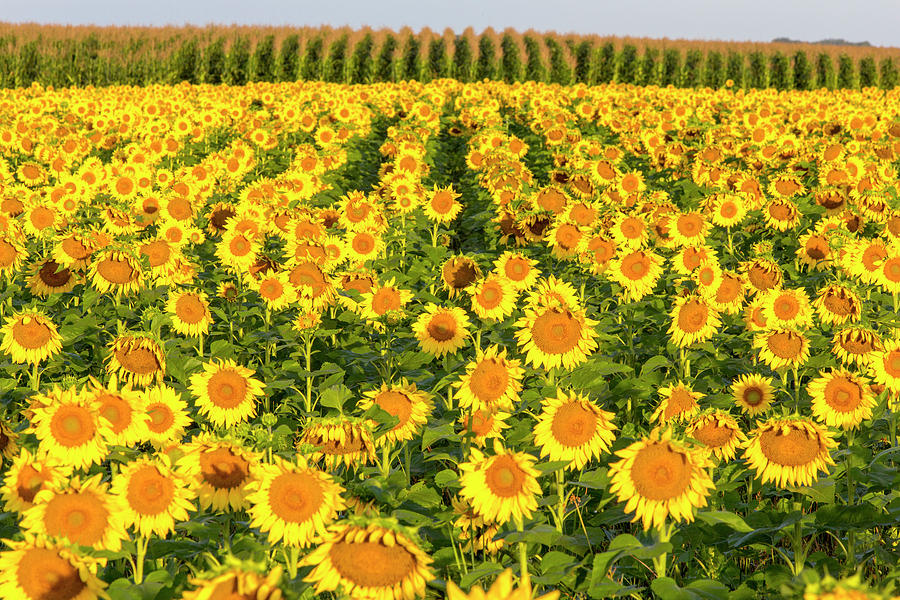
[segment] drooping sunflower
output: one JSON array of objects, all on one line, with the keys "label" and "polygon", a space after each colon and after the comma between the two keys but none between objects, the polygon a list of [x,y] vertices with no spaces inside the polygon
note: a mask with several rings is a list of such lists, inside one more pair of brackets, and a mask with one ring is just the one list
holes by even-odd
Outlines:
[{"label": "drooping sunflower", "polygon": [[720,460],[727,461],[734,459],[737,449],[747,441],[747,437],[741,430],[735,418],[725,411],[713,409],[695,415],[691,420],[687,430],[687,435],[701,443],[704,449]]},{"label": "drooping sunflower", "polygon": [[741,267],[750,285],[749,291],[754,294],[767,292],[780,286],[783,280],[783,274],[781,268],[776,262],[763,258],[757,258],[753,260],[741,264]]},{"label": "drooping sunflower", "polygon": [[306,547],[325,534],[327,526],[337,518],[337,514],[345,508],[342,498],[343,488],[326,473],[314,468],[310,468],[302,457],[298,457],[298,465],[277,457],[274,463],[261,465],[259,479],[247,485],[251,493],[247,496],[251,525],[266,533],[269,543],[282,543],[294,546]]},{"label": "drooping sunflower", "polygon": [[97,549],[116,551],[121,548],[121,541],[128,538],[120,512],[119,499],[108,492],[108,484],[101,482],[102,475],[98,474],[84,481],[77,477],[69,480],[61,486],[44,488],[35,495],[33,507],[25,511],[21,524],[23,530],[55,538],[64,538],[72,543]]},{"label": "drooping sunflower", "polygon": [[107,440],[110,436],[111,428],[107,422],[100,418],[96,403],[71,389],[54,389],[51,402],[34,408],[31,420],[33,430],[39,441],[39,452],[58,462],[86,470],[93,464],[101,464],[108,454]]},{"label": "drooping sunflower", "polygon": [[165,357],[161,344],[149,334],[128,334],[117,336],[111,343],[106,368],[109,375],[116,375],[121,379],[135,386],[148,386],[154,381],[161,381],[165,373],[166,364]]},{"label": "drooping sunflower", "polygon": [[154,447],[163,449],[180,443],[192,422],[188,412],[187,404],[179,393],[172,388],[164,385],[147,388],[144,399],[144,409],[143,418],[145,425],[146,440],[150,442]]},{"label": "drooping sunflower", "polygon": [[894,339],[883,342],[881,349],[873,353],[869,365],[870,374],[871,374],[876,383],[884,386],[895,394],[900,393],[900,340]]},{"label": "drooping sunflower", "polygon": [[836,284],[831,284],[820,289],[813,303],[820,320],[824,323],[832,325],[841,325],[851,322],[856,322],[860,319],[862,312],[862,303],[858,295],[848,287]]},{"label": "drooping sunflower", "polygon": [[95,257],[90,265],[89,274],[92,285],[99,291],[105,293],[111,293],[115,296],[129,295],[140,290],[143,284],[144,280],[140,262],[130,254],[122,251],[114,250],[108,250]]},{"label": "drooping sunflower", "polygon": [[331,526],[322,543],[300,563],[305,566],[313,566],[312,570],[303,580],[314,584],[316,593],[341,591],[352,599],[409,600],[425,596],[427,583],[434,577],[430,567],[432,560],[411,537],[393,523],[385,520],[372,523],[364,520],[348,519]]},{"label": "drooping sunflower", "polygon": [[812,415],[818,420],[831,427],[839,427],[843,429],[857,429],[862,421],[871,417],[875,402],[867,379],[845,369],[840,368],[820,373],[818,377],[809,382],[807,389],[812,399]]},{"label": "drooping sunflower", "polygon": [[538,472],[534,467],[535,458],[523,452],[507,452],[495,441],[495,456],[486,456],[476,448],[471,448],[470,460],[459,465],[461,472],[460,481],[462,485],[461,496],[467,499],[476,511],[487,519],[503,524],[512,519],[518,521],[529,517],[533,511],[537,509],[537,497],[541,491],[537,480]]},{"label": "drooping sunflower", "polygon": [[471,295],[472,311],[480,318],[486,320],[502,320],[511,314],[516,309],[516,292],[509,280],[502,276],[495,274],[490,274],[465,290]]},{"label": "drooping sunflower", "polygon": [[587,318],[583,310],[551,304],[548,306],[525,309],[525,316],[515,323],[518,329],[515,334],[520,349],[525,353],[527,362],[536,367],[542,367],[547,370],[557,367],[571,369],[587,360],[587,356],[598,347],[594,327],[598,324],[594,320]]},{"label": "drooping sunflower", "polygon": [[324,461],[326,469],[334,470],[341,466],[351,469],[373,462],[376,456],[374,439],[367,420],[356,420],[344,417],[329,419],[313,419],[306,426],[297,441],[298,451],[305,446],[313,447],[307,458],[312,462]]},{"label": "drooping sunflower", "polygon": [[732,399],[742,412],[750,416],[754,416],[767,411],[770,407],[774,398],[774,387],[771,379],[760,375],[744,374],[734,381],[731,386]]},{"label": "drooping sunflower", "polygon": [[721,280],[714,294],[710,299],[712,306],[718,311],[729,314],[736,314],[740,312],[742,308],[745,295],[745,287],[743,278],[738,274],[728,271],[721,271]]},{"label": "drooping sunflower", "polygon": [[[531,586],[523,583],[518,587],[514,587],[512,570],[508,568],[501,573],[487,591],[479,586],[473,586],[468,594],[464,592],[452,581],[447,581],[447,600],[532,600],[533,594]],[[540,596],[535,600],[557,600],[560,595],[560,591],[554,590]]]},{"label": "drooping sunflower", "polygon": [[208,299],[205,293],[201,291],[191,291],[183,290],[170,293],[166,306],[167,311],[172,319],[172,326],[179,335],[194,337],[207,334],[212,320]]},{"label": "drooping sunflower", "polygon": [[662,265],[663,259],[658,255],[652,252],[643,250],[636,250],[616,257],[611,262],[606,274],[624,288],[624,296],[626,300],[633,301],[639,300],[652,292],[663,271]]},{"label": "drooping sunflower", "polygon": [[28,287],[33,295],[46,298],[52,295],[70,292],[75,286],[78,279],[75,273],[50,258],[41,262],[35,263],[32,268],[27,280]]},{"label": "drooping sunflower", "polygon": [[247,499],[250,490],[248,485],[257,478],[260,458],[259,454],[236,443],[225,440],[214,439],[210,434],[202,434],[183,447],[185,453],[177,462],[176,469],[190,477],[197,491],[199,508],[219,511],[228,510],[237,511],[249,506]]},{"label": "drooping sunflower", "polygon": [[829,431],[807,418],[788,417],[786,418],[773,418],[759,424],[757,428],[749,434],[750,440],[745,447],[744,455],[748,464],[756,473],[763,483],[774,482],[780,487],[804,485],[810,485],[817,480],[819,471],[827,471],[829,465],[835,465],[829,451],[837,445]]},{"label": "drooping sunflower", "polygon": [[506,546],[503,539],[494,539],[500,529],[500,525],[494,521],[486,519],[480,514],[465,500],[456,497],[450,500],[455,514],[454,527],[461,531],[457,537],[462,542],[463,552],[477,551],[492,555],[496,554]]},{"label": "drooping sunflower", "polygon": [[523,291],[531,288],[537,280],[540,275],[540,271],[536,268],[537,261],[529,258],[520,252],[505,251],[498,259],[494,261],[495,271],[509,280],[517,291]]},{"label": "drooping sunflower", "polygon": [[282,591],[279,586],[283,573],[280,565],[268,571],[265,575],[236,568],[232,568],[213,577],[193,577],[189,579],[189,583],[198,589],[183,592],[180,600],[243,600],[247,599],[256,600],[282,600]]},{"label": "drooping sunflower", "polygon": [[423,390],[417,389],[415,383],[410,384],[404,379],[398,384],[390,384],[383,383],[379,389],[366,392],[358,405],[359,410],[366,411],[375,405],[398,419],[398,423],[391,428],[387,433],[375,440],[376,446],[382,446],[387,443],[403,442],[413,439],[425,424],[433,409],[433,402],[431,396]]},{"label": "drooping sunflower", "polygon": [[99,561],[76,554],[65,544],[50,541],[41,536],[27,535],[20,541],[4,541],[10,549],[0,553],[0,597],[18,600],[95,600],[109,597],[104,591],[106,584],[96,576]]},{"label": "drooping sunflower", "polygon": [[454,386],[458,389],[455,394],[461,409],[471,409],[475,411],[484,409],[495,410],[512,410],[521,390],[521,380],[524,374],[519,360],[507,358],[507,350],[492,345],[483,352],[479,348],[475,360],[467,363],[465,373]]},{"label": "drooping sunflower", "polygon": [[784,232],[794,228],[799,224],[801,215],[797,206],[793,201],[786,199],[772,199],[763,209],[764,221],[768,227],[777,231]]},{"label": "drooping sunflower", "polygon": [[445,261],[441,268],[441,276],[443,284],[451,299],[474,283],[482,277],[482,273],[480,268],[476,262],[470,258],[465,256],[455,256]]},{"label": "drooping sunflower", "polygon": [[651,421],[658,421],[661,426],[672,421],[686,421],[700,410],[698,402],[704,395],[694,391],[685,383],[679,382],[661,388],[657,391],[662,399],[651,417]]},{"label": "drooping sunflower", "polygon": [[693,521],[695,508],[706,506],[708,497],[714,485],[708,473],[711,463],[703,449],[694,448],[671,438],[671,430],[667,429],[663,432],[659,430],[615,453],[621,459],[610,466],[610,492],[616,495],[620,502],[626,502],[625,511],[635,513],[632,522],[640,520],[645,531],[652,526],[661,528],[668,517],[677,521]]},{"label": "drooping sunflower", "polygon": [[121,499],[122,515],[126,525],[132,528],[143,537],[148,537],[153,534],[163,537],[174,530],[176,522],[186,521],[189,517],[188,512],[194,510],[193,500],[197,493],[190,485],[188,477],[174,470],[167,455],[159,452],[154,458],[142,457],[123,465],[121,471],[113,478],[112,491]]},{"label": "drooping sunflower", "polygon": [[804,290],[779,288],[771,290],[763,296],[762,309],[768,328],[808,328],[812,326],[813,310],[808,297]]},{"label": "drooping sunflower", "polygon": [[8,318],[0,331],[3,335],[0,349],[11,356],[13,362],[21,364],[26,363],[35,365],[59,353],[62,348],[62,340],[54,323],[47,315],[36,309],[19,311]]},{"label": "drooping sunflower", "polygon": [[836,332],[833,339],[832,352],[843,364],[848,365],[866,366],[872,361],[875,355],[882,347],[882,341],[876,333],[867,329],[856,327],[850,327]]},{"label": "drooping sunflower", "polygon": [[6,234],[0,234],[0,280],[5,276],[11,277],[17,273],[28,257],[28,252],[27,248],[22,241],[13,236]]},{"label": "drooping sunflower", "polygon": [[422,351],[440,357],[448,353],[453,354],[466,344],[470,322],[466,312],[460,307],[442,307],[429,302],[425,307],[425,312],[418,317],[412,328],[418,340]]},{"label": "drooping sunflower", "polygon": [[774,370],[798,367],[806,362],[809,357],[809,338],[804,334],[796,330],[785,328],[774,328],[759,332],[754,337],[753,346],[760,351],[760,360]]},{"label": "drooping sunflower", "polygon": [[35,497],[41,490],[61,485],[68,477],[72,469],[71,465],[65,465],[47,457],[36,458],[25,448],[21,448],[19,454],[12,461],[5,475],[1,491],[5,511],[22,513],[33,506]]},{"label": "drooping sunflower", "polygon": [[833,253],[829,243],[828,237],[811,231],[799,237],[797,241],[798,245],[796,255],[801,264],[814,271],[822,271],[828,268],[831,264],[833,260]]},{"label": "drooping sunflower", "polygon": [[219,361],[214,360],[203,365],[203,372],[192,375],[190,379],[190,391],[195,398],[199,412],[207,416],[210,422],[219,427],[229,427],[247,420],[255,416],[257,398],[263,394],[264,384],[252,377],[253,371],[245,367],[237,365],[234,360],[227,359]]},{"label": "drooping sunflower", "polygon": [[709,340],[716,332],[721,323],[716,310],[705,300],[697,295],[681,296],[675,300],[675,305],[670,314],[672,321],[668,331],[674,343],[680,347],[687,347],[695,343]]},{"label": "drooping sunflower", "polygon": [[616,426],[613,422],[614,414],[603,410],[588,398],[575,392],[558,389],[556,397],[546,397],[542,403],[542,410],[534,430],[535,443],[541,448],[541,457],[549,457],[550,461],[569,461],[567,468],[581,469],[592,459],[596,459],[603,453],[608,451],[615,439]]}]

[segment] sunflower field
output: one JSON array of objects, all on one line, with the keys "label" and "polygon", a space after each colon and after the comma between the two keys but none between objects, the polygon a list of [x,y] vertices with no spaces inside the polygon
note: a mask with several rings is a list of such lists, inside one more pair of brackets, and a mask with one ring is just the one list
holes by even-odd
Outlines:
[{"label": "sunflower field", "polygon": [[900,198],[900,92],[735,90],[441,80],[424,83],[285,83],[0,90],[0,597],[4,600],[276,600],[320,597],[389,600],[428,598],[888,599],[900,596],[900,444]]}]

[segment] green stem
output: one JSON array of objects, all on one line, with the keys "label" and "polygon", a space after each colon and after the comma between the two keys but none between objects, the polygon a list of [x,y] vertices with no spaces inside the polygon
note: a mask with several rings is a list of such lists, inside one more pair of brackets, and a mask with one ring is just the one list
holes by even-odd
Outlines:
[{"label": "green stem", "polygon": [[792,367],[793,381],[793,392],[795,404],[795,410],[799,415],[800,409],[800,394],[799,375],[797,366]]},{"label": "green stem", "polygon": [[381,473],[384,478],[387,478],[390,473],[390,453],[391,449],[389,443],[386,441],[382,449]]},{"label": "green stem", "polygon": [[[855,505],[855,496],[856,488],[853,480],[851,460],[852,456],[852,450],[854,442],[855,433],[852,429],[847,432],[847,453],[845,457],[845,466],[847,481],[847,506],[851,507]],[[855,556],[855,533],[852,529],[848,529],[847,542],[847,552],[848,566],[854,570],[857,568]]]},{"label": "green stem", "polygon": [[408,444],[404,442],[403,450],[404,448],[404,463],[407,482],[407,486],[411,486],[411,455]]},{"label": "green stem", "polygon": [[556,471],[558,499],[557,504],[557,529],[560,533],[564,533],[564,525],[566,504],[565,487],[565,476],[564,469],[559,469]]},{"label": "green stem", "polygon": [[[530,576],[528,566],[527,543],[523,540],[518,543],[519,548],[520,578],[520,588],[524,588],[528,591],[526,597],[531,598],[531,587]],[[517,517],[515,520],[518,532],[524,535],[524,523],[522,517]]]},{"label": "green stem", "polygon": [[802,515],[802,498],[799,494],[795,494],[793,505],[794,509],[800,512],[801,519],[796,522],[793,527],[792,544],[792,548],[794,552],[794,563],[792,566],[794,576],[798,575],[802,571],[805,564],[806,552],[803,546]]},{"label": "green stem", "polygon": [[289,544],[284,550],[286,565],[289,577],[292,581],[297,575],[297,569],[299,560],[298,557],[298,547]]},{"label": "green stem", "polygon": [[690,378],[690,361],[687,355],[687,349],[682,346],[679,350],[679,358],[682,368],[682,377],[685,382]]},{"label": "green stem", "polygon": [[144,561],[149,541],[149,538],[144,536],[139,536],[136,543],[136,548],[135,569],[134,578],[135,584],[139,585],[143,582],[144,566]]},{"label": "green stem", "polygon": [[198,337],[198,356],[202,359],[204,355],[204,336],[201,332]]},{"label": "green stem", "polygon": [[[666,543],[670,541],[674,528],[674,523],[670,524],[663,523],[655,530],[657,537],[657,543]],[[667,553],[664,552],[653,559],[654,570],[657,578],[664,577],[666,572],[667,562]]]},{"label": "green stem", "polygon": [[31,384],[33,391],[39,392],[40,382],[40,376],[39,363],[35,362],[32,367]]},{"label": "green stem", "polygon": [[734,253],[733,248],[732,232],[730,227],[726,227],[727,235],[727,246],[729,255],[733,256]]},{"label": "green stem", "polygon": [[307,372],[306,379],[306,386],[305,407],[307,416],[311,416],[312,406],[312,388],[313,378],[311,374],[311,359],[312,339],[311,335],[307,335],[304,343],[305,363],[305,367]]}]

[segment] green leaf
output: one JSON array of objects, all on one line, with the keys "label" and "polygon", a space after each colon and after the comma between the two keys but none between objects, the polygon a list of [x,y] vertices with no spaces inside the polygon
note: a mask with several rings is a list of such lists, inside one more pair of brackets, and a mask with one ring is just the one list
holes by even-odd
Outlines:
[{"label": "green leaf", "polygon": [[654,370],[664,367],[668,369],[673,365],[668,357],[661,355],[656,355],[647,360],[643,365],[641,369],[640,375],[642,378]]},{"label": "green leaf", "polygon": [[662,600],[727,600],[729,596],[729,589],[719,582],[704,579],[695,581],[683,588],[678,586],[672,578],[666,577],[661,577],[654,580],[651,584],[652,591]]},{"label": "green leaf", "polygon": [[342,384],[329,387],[321,391],[319,401],[320,405],[332,408],[342,412],[344,403],[348,400],[353,397],[351,390]]},{"label": "green leaf", "polygon": [[721,524],[727,525],[736,531],[743,533],[748,533],[755,530],[750,526],[737,514],[726,511],[704,511],[697,514],[697,518],[712,525]]}]

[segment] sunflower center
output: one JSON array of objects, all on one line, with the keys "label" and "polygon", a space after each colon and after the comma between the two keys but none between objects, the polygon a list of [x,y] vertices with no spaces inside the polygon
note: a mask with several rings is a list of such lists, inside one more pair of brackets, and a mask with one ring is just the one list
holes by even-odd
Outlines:
[{"label": "sunflower center", "polygon": [[138,271],[134,269],[128,260],[105,259],[98,264],[97,271],[104,279],[111,283],[121,285],[127,284],[136,280],[138,276]]},{"label": "sunflower center", "polygon": [[199,457],[199,462],[202,476],[205,482],[209,483],[214,489],[231,489],[237,487],[243,483],[249,474],[249,462],[234,454],[229,448],[218,448],[201,453]]},{"label": "sunflower center", "polygon": [[745,390],[743,394],[743,399],[746,404],[752,407],[758,406],[763,402],[764,396],[763,392],[758,388],[753,387]]},{"label": "sunflower center", "polygon": [[526,278],[530,269],[530,266],[528,262],[522,258],[514,257],[508,261],[504,267],[504,272],[509,279],[513,281],[521,281]]},{"label": "sunflower center", "polygon": [[163,433],[169,429],[174,423],[174,414],[170,407],[162,403],[155,403],[147,407],[147,414],[149,418],[147,425],[153,433]]},{"label": "sunflower center", "polygon": [[664,414],[665,419],[670,419],[676,416],[692,409],[698,405],[694,397],[688,389],[679,386],[674,388],[669,396]]},{"label": "sunflower center", "polygon": [[272,482],[268,494],[269,504],[273,512],[282,520],[293,523],[299,523],[307,521],[320,511],[325,500],[321,482],[313,474],[306,472],[286,472],[276,477]]},{"label": "sunflower center", "polygon": [[707,322],[709,309],[706,305],[697,300],[689,300],[680,309],[678,315],[678,325],[681,330],[687,333],[694,333],[698,332],[706,326]]},{"label": "sunflower center", "polygon": [[499,285],[493,281],[485,284],[477,298],[480,305],[486,309],[492,309],[497,307],[501,302],[503,294]]},{"label": "sunflower center", "polygon": [[92,439],[95,433],[90,411],[80,406],[63,405],[59,407],[51,419],[50,426],[51,433],[56,443],[68,448],[76,447],[84,444]]},{"label": "sunflower center", "polygon": [[456,290],[465,288],[476,280],[478,276],[475,263],[468,259],[448,261],[442,268],[442,275],[445,283],[452,289]]},{"label": "sunflower center", "polygon": [[175,306],[175,313],[177,317],[187,324],[195,324],[200,322],[204,319],[206,312],[206,308],[200,297],[193,294],[185,294],[177,299]]},{"label": "sunflower center", "polygon": [[883,270],[885,275],[888,280],[894,283],[900,282],[900,260],[896,258],[884,263]]},{"label": "sunflower center", "polygon": [[760,443],[762,452],[767,459],[779,465],[788,467],[805,466],[813,462],[825,449],[816,436],[810,436],[804,431],[791,428],[784,434],[780,428],[775,430],[765,431],[760,435]]},{"label": "sunflower center", "polygon": [[473,394],[482,402],[493,402],[499,400],[506,391],[509,381],[509,374],[505,365],[493,359],[486,359],[479,362],[472,373],[469,382],[469,387]]},{"label": "sunflower center", "polygon": [[554,440],[561,445],[570,448],[580,447],[588,443],[595,436],[597,425],[597,417],[594,412],[586,408],[579,402],[568,402],[558,407],[554,415],[551,425],[551,430]]},{"label": "sunflower center", "polygon": [[654,442],[639,450],[635,456],[631,472],[632,481],[637,492],[643,497],[652,501],[664,501],[680,497],[689,489],[692,476],[692,467],[686,455],[671,448],[666,442]]},{"label": "sunflower center", "polygon": [[628,255],[623,261],[622,266],[622,271],[625,276],[632,280],[638,280],[643,278],[649,271],[650,266],[648,257],[639,252]]},{"label": "sunflower center", "polygon": [[734,434],[730,428],[721,426],[714,422],[709,422],[694,431],[691,435],[705,446],[709,448],[717,448],[724,446],[730,442]]},{"label": "sunflower center", "polygon": [[93,545],[102,540],[109,514],[95,495],[83,492],[57,495],[50,500],[45,508],[45,524],[48,535],[68,538],[72,542],[87,546]]},{"label": "sunflower center", "polygon": [[748,278],[754,287],[760,291],[764,291],[773,288],[777,283],[778,279],[774,271],[771,271],[760,265],[754,265],[748,272]]},{"label": "sunflower center", "polygon": [[449,213],[453,206],[453,199],[450,193],[445,191],[438,191],[432,199],[431,206],[434,211],[439,214],[445,214]]},{"label": "sunflower center", "polygon": [[389,311],[401,309],[401,297],[397,290],[391,287],[378,289],[373,298],[372,303],[373,311],[379,316],[384,314]]},{"label": "sunflower center", "polygon": [[368,254],[375,248],[375,240],[373,236],[367,233],[361,232],[354,237],[352,244],[354,250],[360,254]]},{"label": "sunflower center", "polygon": [[78,570],[67,560],[54,550],[43,548],[30,548],[25,550],[16,568],[16,580],[24,593],[29,600],[70,600],[79,596],[86,587],[79,574]]},{"label": "sunflower center", "polygon": [[790,297],[782,296],[774,304],[774,312],[777,318],[783,321],[788,321],[796,317],[799,312],[800,308],[798,301],[795,299]]},{"label": "sunflower center", "polygon": [[247,393],[247,385],[245,379],[238,373],[231,369],[222,369],[215,372],[209,379],[207,386],[207,393],[212,403],[220,408],[227,409],[234,408],[240,405],[245,400]]},{"label": "sunflower center", "polygon": [[803,339],[799,334],[792,332],[774,332],[767,339],[767,344],[770,351],[776,356],[782,359],[793,360],[797,359],[801,354],[803,347]]},{"label": "sunflower center", "polygon": [[700,233],[702,226],[702,219],[698,216],[693,214],[680,216],[675,224],[677,229],[684,237],[693,237]]},{"label": "sunflower center", "polygon": [[404,393],[392,390],[388,390],[380,393],[376,396],[375,401],[378,406],[393,416],[397,417],[399,421],[393,430],[401,429],[408,421],[412,413],[412,400]]},{"label": "sunflower center", "polygon": [[41,268],[38,273],[41,280],[47,287],[54,288],[64,287],[69,281],[71,277],[71,273],[67,268],[60,269],[61,265],[52,260],[48,260]]},{"label": "sunflower center", "polygon": [[0,239],[0,267],[8,267],[13,264],[18,256],[18,253],[13,245],[6,240]]},{"label": "sunflower center", "polygon": [[900,378],[900,350],[893,350],[886,354],[883,363],[887,374],[893,378]]},{"label": "sunflower center", "polygon": [[28,350],[32,350],[42,348],[51,340],[53,332],[48,325],[31,316],[26,315],[12,325],[12,336],[14,341],[20,346]]},{"label": "sunflower center", "polygon": [[542,352],[546,354],[565,354],[576,347],[582,336],[582,324],[567,311],[550,309],[536,318],[532,327],[532,336],[535,346]]},{"label": "sunflower center", "polygon": [[854,410],[859,407],[862,395],[862,390],[855,382],[844,377],[835,377],[829,381],[825,387],[824,394],[826,403],[833,409],[839,412],[849,412]]},{"label": "sunflower center", "polygon": [[250,242],[243,236],[237,236],[229,243],[229,249],[232,255],[239,257],[244,256],[250,253],[252,246]]},{"label": "sunflower center", "polygon": [[401,545],[386,546],[380,542],[353,542],[341,541],[334,544],[328,553],[331,563],[342,578],[353,583],[360,590],[375,588],[391,589],[412,577],[416,570],[416,560],[414,555]]},{"label": "sunflower center", "polygon": [[514,497],[521,492],[524,486],[526,474],[511,455],[500,455],[495,457],[485,472],[485,479],[487,486],[494,495],[504,498]]},{"label": "sunflower center", "polygon": [[16,494],[23,500],[28,503],[32,503],[36,494],[40,491],[46,479],[42,474],[30,465],[24,465],[19,473],[16,482]]},{"label": "sunflower center", "polygon": [[432,316],[427,326],[427,331],[430,337],[436,341],[441,342],[445,342],[454,338],[457,331],[456,322],[452,315],[440,313]]},{"label": "sunflower center", "polygon": [[156,515],[167,511],[174,497],[175,488],[173,482],[165,476],[153,465],[144,465],[132,473],[126,491],[126,499],[130,508],[141,515]]},{"label": "sunflower center", "polygon": [[155,353],[149,349],[142,346],[134,347],[127,347],[123,345],[115,351],[115,356],[118,361],[126,371],[140,375],[154,374],[161,369],[161,365]]}]

